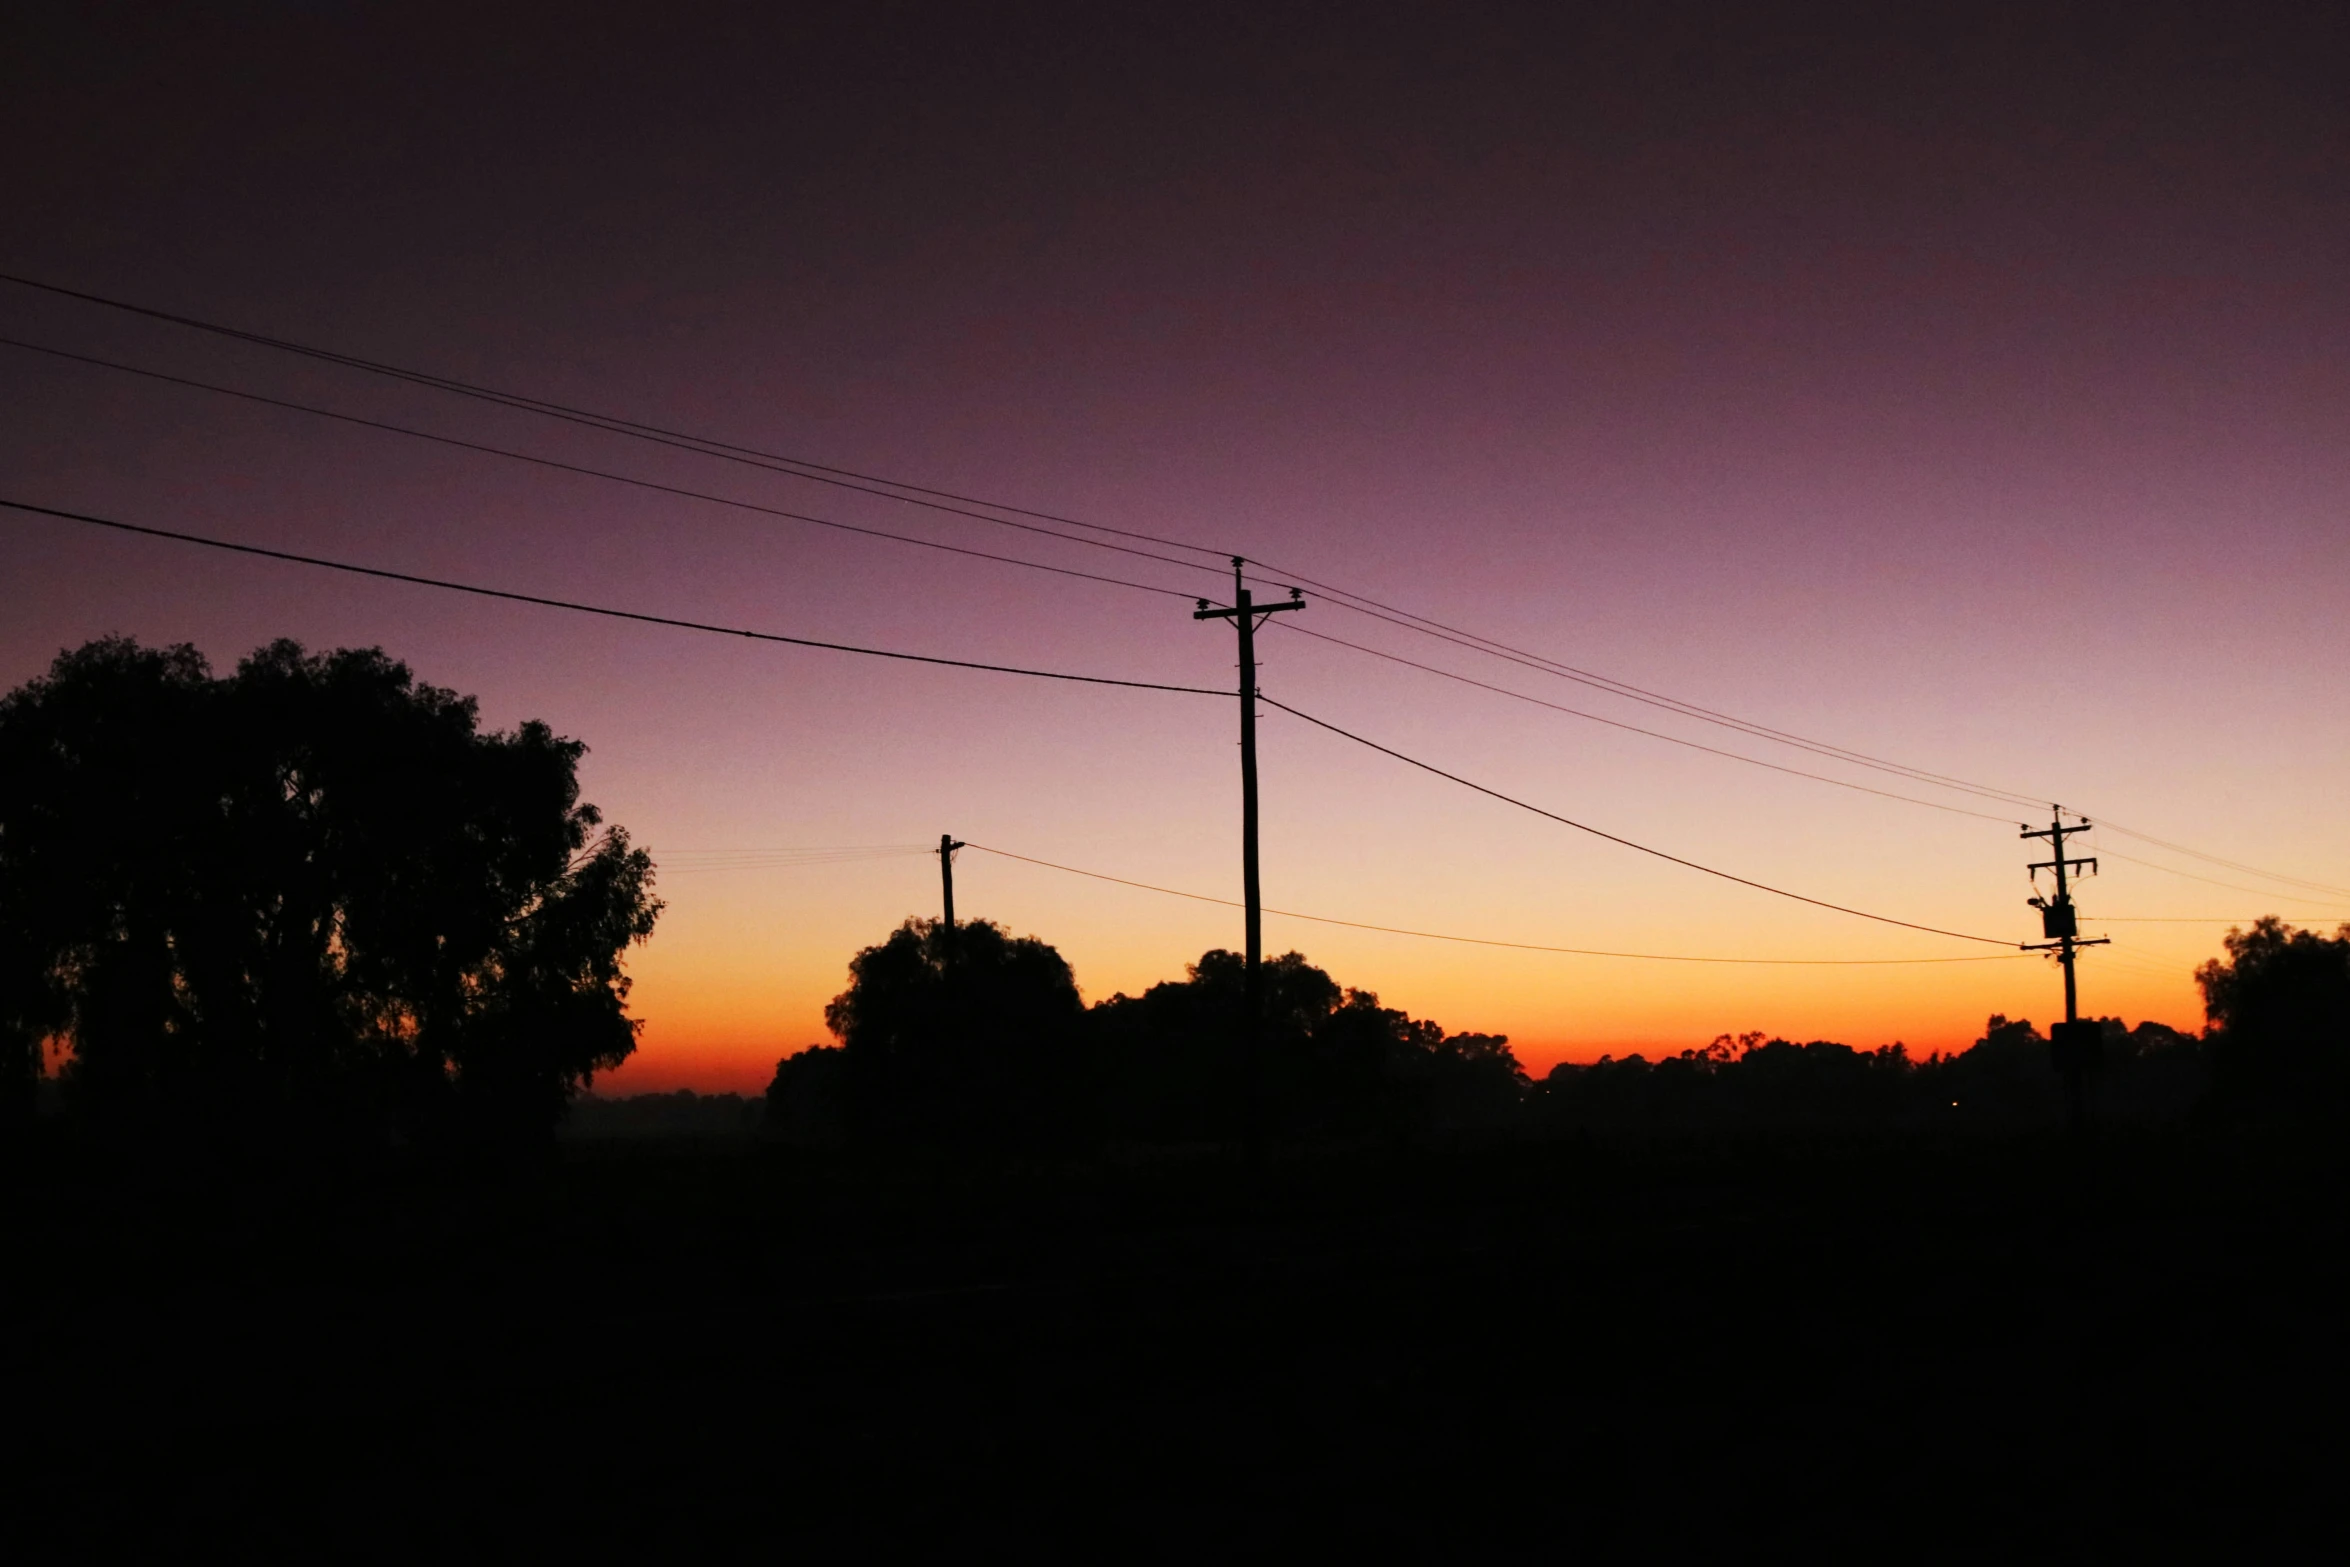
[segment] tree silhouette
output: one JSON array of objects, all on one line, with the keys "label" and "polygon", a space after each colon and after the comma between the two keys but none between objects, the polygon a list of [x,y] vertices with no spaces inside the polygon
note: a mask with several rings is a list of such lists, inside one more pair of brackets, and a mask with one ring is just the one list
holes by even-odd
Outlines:
[{"label": "tree silhouette", "polygon": [[2289,926],[2272,915],[2225,936],[2226,961],[2208,960],[2196,972],[2217,1046],[2213,1062],[2215,1091],[2228,1103],[2278,1108],[2338,1106],[2350,1088],[2350,924],[2331,937]]},{"label": "tree silhouette", "polygon": [[[1089,1020],[1105,1054],[1110,1123],[1126,1136],[1152,1142],[1211,1142],[1241,1137],[1245,1064],[1240,1054],[1246,969],[1241,954],[1215,948],[1187,967],[1185,980],[1155,984],[1140,997],[1114,996],[1094,1007]],[[1339,1004],[1343,992],[1329,976],[1293,952],[1264,960],[1260,971],[1264,1006],[1258,1074],[1270,1125],[1283,1125],[1286,1107],[1311,1091],[1305,1055],[1309,1032]]]},{"label": "tree silhouette", "polygon": [[473,700],[414,681],[408,669],[373,648],[313,656],[285,640],[259,650],[226,679],[213,679],[195,651],[107,639],[61,655],[48,673],[0,702],[0,1026],[14,1062],[52,1035],[70,1045],[69,1101],[97,1116],[286,1111],[395,1126],[413,1134],[546,1128],[593,1072],[615,1065],[634,1049],[620,955],[652,930],[651,860],[578,798],[576,766],[586,747],[532,722],[510,733],[481,733]]},{"label": "tree silhouette", "polygon": [[812,1045],[780,1059],[764,1096],[762,1130],[769,1136],[783,1142],[807,1145],[837,1145],[848,1136],[849,1112],[845,1051],[839,1045]]},{"label": "tree silhouette", "polygon": [[[1962,1128],[1999,1134],[2054,1127],[2063,1110],[2046,1038],[2029,1022],[1994,1014],[1972,1048],[1918,1061],[1899,1043],[1864,1050],[1821,1039],[1801,1044],[1752,1031],[1651,1061],[1639,1054],[1555,1067],[1532,1094],[1536,1122],[1579,1131],[1654,1132],[1848,1132]],[[2157,1022],[2142,1022],[2133,1029],[2112,1018],[2100,1020],[2108,1047],[2099,1085],[2101,1117],[2142,1123],[2179,1120],[2192,1110],[2206,1083],[2204,1042]]]},{"label": "tree silhouette", "polygon": [[[1343,987],[1296,951],[1266,960],[1260,970],[1265,1004],[1257,1069],[1267,1125],[1284,1133],[1345,1136],[1403,1133],[1493,1120],[1513,1112],[1524,1096],[1527,1080],[1502,1035],[1447,1035],[1441,1025],[1382,1006],[1374,993]],[[1111,1078],[1112,1122],[1127,1135],[1152,1140],[1212,1140],[1236,1136],[1243,1063],[1239,1056],[1245,971],[1241,955],[1217,948],[1188,967],[1186,980],[1155,985],[1141,997],[1116,996],[1094,1008],[1092,1018]]]},{"label": "tree silhouette", "polygon": [[[1225,1142],[1239,1137],[1246,1080],[1240,1046],[1245,977],[1240,955],[1213,949],[1187,968],[1186,978],[1084,1009],[1067,964],[1050,945],[979,921],[947,931],[935,922],[913,918],[852,960],[850,986],[827,1007],[827,1023],[841,1043],[802,1050],[781,1060],[766,1095],[766,1129],[787,1142],[823,1144],[848,1136],[870,1144],[1068,1148],[1103,1137],[1154,1144]],[[1294,951],[1265,962],[1258,1082],[1270,1127],[1287,1135],[1355,1137],[1497,1123],[1521,1107],[1528,1081],[1502,1035],[1452,1034],[1347,988]]]},{"label": "tree silhouette", "polygon": [[863,1140],[1030,1145],[1058,1143],[1082,1134],[1094,1085],[1083,1034],[1083,1005],[1068,964],[1052,946],[984,921],[960,922],[951,930],[935,920],[909,919],[880,944],[861,950],[850,963],[850,987],[826,1006],[826,1023],[841,1042],[843,1087],[851,1131]]}]

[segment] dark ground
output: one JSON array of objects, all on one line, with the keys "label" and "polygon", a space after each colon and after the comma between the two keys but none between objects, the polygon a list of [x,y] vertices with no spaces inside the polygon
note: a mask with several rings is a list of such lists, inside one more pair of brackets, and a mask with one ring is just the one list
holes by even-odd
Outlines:
[{"label": "dark ground", "polygon": [[571,1143],[531,1170],[492,1176],[411,1160],[155,1159],[58,1141],[15,1155],[5,1326],[13,1359],[6,1534],[46,1555],[239,1549],[412,1559],[423,1553],[829,1554],[926,1541],[989,1555],[1055,1550],[1142,1559],[1277,1547],[1628,1556],[1794,1544],[1952,1557],[2179,1548],[2211,1555],[2325,1540],[2342,1496],[2345,1159],[2331,1138],[2176,1133],[2112,1138],[2083,1154],[2053,1142],[1600,1148],[1570,1142],[1284,1159],[1253,1179],[1208,1156],[1066,1169],[878,1168],[735,1142]]}]

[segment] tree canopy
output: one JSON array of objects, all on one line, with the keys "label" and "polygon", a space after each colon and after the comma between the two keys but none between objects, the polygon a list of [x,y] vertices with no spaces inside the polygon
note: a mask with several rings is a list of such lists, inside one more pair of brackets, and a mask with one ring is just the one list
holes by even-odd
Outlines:
[{"label": "tree canopy", "polygon": [[2338,1105],[2350,1090],[2350,924],[2331,937],[2289,926],[2272,915],[2225,936],[2226,959],[2206,961],[2196,972],[2210,1026],[2216,1035],[2215,1088],[2239,1106],[2258,1102],[2280,1107]]},{"label": "tree canopy", "polygon": [[425,684],[377,648],[312,655],[288,640],[269,644],[217,679],[192,647],[152,648],[114,637],[60,655],[48,674],[0,700],[0,1041],[21,1084],[46,1040],[66,1046],[68,1103],[102,1117],[282,1110],[418,1135],[547,1127],[592,1073],[618,1065],[635,1047],[621,957],[657,919],[650,859],[579,797],[577,765],[586,747],[533,721],[510,732],[482,732],[474,700]]},{"label": "tree canopy", "polygon": [[850,962],[850,986],[826,1006],[826,1024],[841,1041],[845,1106],[851,1125],[861,1137],[983,1143],[1057,1141],[1076,1134],[1085,1119],[1084,1103],[1092,1086],[1082,1041],[1083,1005],[1070,967],[1053,946],[1031,937],[1015,937],[986,920],[958,924],[910,918],[881,943],[861,950]]},{"label": "tree canopy", "polygon": [[[807,1049],[781,1060],[768,1094],[768,1125],[786,1138],[1046,1146],[1103,1138],[1144,1142],[1213,1142],[1237,1136],[1249,1069],[1240,1048],[1244,973],[1239,954],[1210,950],[1178,980],[1085,1008],[1067,964],[1052,946],[981,921],[947,930],[916,918],[852,959],[850,985],[826,1010],[839,1045]],[[1381,1005],[1375,993],[1346,989],[1295,952],[1265,962],[1266,1011],[1255,1074],[1270,1129],[1290,1135],[1350,1137],[1442,1128],[1500,1119],[1523,1100],[1528,1081],[1502,1036],[1461,1034]]]},{"label": "tree canopy", "polygon": [[[1355,1135],[1423,1130],[1493,1119],[1508,1112],[1522,1098],[1528,1083],[1504,1036],[1449,1035],[1440,1024],[1382,1006],[1376,993],[1343,986],[1297,952],[1266,959],[1261,970],[1265,1008],[1257,1073],[1267,1129],[1305,1135]],[[1154,985],[1140,997],[1115,996],[1094,1009],[1095,1031],[1109,1060],[1118,1123],[1134,1135],[1192,1141],[1233,1134],[1246,971],[1242,955],[1216,948],[1188,967],[1186,979]]]}]

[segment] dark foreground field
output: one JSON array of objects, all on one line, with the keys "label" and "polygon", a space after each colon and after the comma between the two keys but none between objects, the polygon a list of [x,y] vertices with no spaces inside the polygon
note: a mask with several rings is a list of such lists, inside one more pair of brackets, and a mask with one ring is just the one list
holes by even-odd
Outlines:
[{"label": "dark foreground field", "polygon": [[834,1554],[918,1542],[992,1555],[1046,1550],[1143,1559],[1266,1549],[1482,1551],[1537,1543],[1555,1558],[1802,1543],[1939,1556],[2320,1542],[2342,1492],[2345,1162],[2328,1140],[2184,1135],[2109,1141],[2083,1156],[2054,1143],[1609,1148],[1563,1143],[1281,1159],[1253,1178],[1208,1157],[1054,1169],[872,1167],[739,1144],[573,1144],[529,1171],[493,1176],[418,1163],[135,1158],[61,1143],[17,1156],[10,1209],[8,1535],[52,1553],[221,1547],[411,1560],[422,1554]]}]

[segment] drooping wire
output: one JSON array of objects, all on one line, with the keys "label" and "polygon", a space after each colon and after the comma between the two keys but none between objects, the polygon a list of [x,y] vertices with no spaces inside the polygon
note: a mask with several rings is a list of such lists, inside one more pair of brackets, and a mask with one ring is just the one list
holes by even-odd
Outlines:
[{"label": "drooping wire", "polygon": [[[764,515],[1177,598],[1195,597],[1179,590],[1017,558],[772,507],[500,447],[46,345],[0,336],[0,345],[89,366],[483,454]],[[1310,629],[1294,627],[1309,637],[1595,722],[1774,771],[1934,809],[2002,821],[2006,818],[1883,790],[1761,760],[1568,707]],[[1121,552],[1188,569],[1213,569],[1145,551],[1104,544]],[[1078,543],[1099,544],[1037,527],[1028,531]],[[985,521],[1000,521],[966,511],[957,514]],[[1383,613],[1372,617],[1404,625]],[[1470,646],[1448,634],[1441,639]],[[1542,673],[1556,672],[1530,663]]]},{"label": "drooping wire", "polygon": [[2107,848],[2100,851],[2104,856],[2160,871],[2170,875],[2285,903],[2298,903],[2324,906],[2326,902],[2339,900],[2321,900],[2250,887],[2184,870]]},{"label": "drooping wire", "polygon": [[[827,465],[340,352],[14,274],[0,273],[0,281],[255,345],[602,430],[719,457],[752,460],[771,469],[828,484],[846,479],[908,493],[891,498],[1006,526],[1024,525],[936,503],[949,501],[1224,558],[1229,551]],[[2017,794],[1914,768],[1762,726],[1546,658],[1303,575],[1283,574],[1285,580],[1314,587],[1339,607],[1643,703],[1856,764],[2010,803],[2038,804],[2041,796]],[[1259,572],[1281,573],[1281,569],[1258,561]],[[1275,579],[1260,575],[1249,580],[1270,583]]]},{"label": "drooping wire", "polygon": [[1884,924],[1964,940],[2006,947],[2019,947],[2019,943],[1933,927],[1836,904],[1740,876],[1692,861],[1560,815],[1393,749],[1262,694],[1259,700],[1321,729],[1446,780],[1560,824],[1653,857],[1770,894]]},{"label": "drooping wire", "polygon": [[[2350,897],[2350,888],[2267,871],[2255,866],[2213,855],[2143,833],[2101,817],[2096,820],[2098,826],[2149,844],[2243,873],[2342,897]],[[2115,858],[2130,858],[2116,853]],[[2153,862],[2134,861],[2145,865]]]},{"label": "drooping wire", "polygon": [[1894,792],[1778,764],[1574,708],[1320,632],[1286,621],[1275,622],[1297,633],[1550,710],[1749,765],[1876,796],[1979,819],[2005,823],[2009,817]]},{"label": "drooping wire", "polygon": [[826,641],[688,620],[419,575],[120,521],[0,497],[0,507],[127,533],[395,582],[645,624],[899,661],[1096,685],[1230,698],[1230,691],[996,664]]},{"label": "drooping wire", "polygon": [[[1496,644],[1490,647],[1447,628],[1422,626],[1395,615],[1347,604],[1340,605],[1369,617],[1587,687],[1665,711],[1839,761],[1980,798],[2036,810],[2043,802],[2032,796],[1950,780],[1922,770],[1872,758],[1662,696]],[[1308,636],[1316,634],[1285,622],[1285,629]]]},{"label": "drooping wire", "polygon": [[[2097,923],[2150,923],[2249,926],[2255,923],[2260,916],[2195,917],[2179,916],[2098,916]],[[2350,924],[2350,915],[2330,915],[2317,917],[2322,921],[2335,920]]]},{"label": "drooping wire", "polygon": [[[2014,961],[2021,953],[1950,958],[1882,959],[1819,959],[1701,956],[1586,949],[1414,930],[1266,907],[1263,913],[1322,924],[1395,935],[1525,951],[1592,957],[1668,962],[1782,966],[1891,966]],[[1170,896],[1235,908],[1245,907],[1240,901],[1179,890],[1070,866],[973,843],[964,845],[992,855],[1070,874]]]},{"label": "drooping wire", "polygon": [[[964,510],[970,506],[1217,557],[1228,557],[1230,550],[1032,509],[789,456],[365,358],[14,274],[0,273],[2,282],[372,374],[669,446],[1005,526],[1025,527],[1005,517]],[[2038,806],[2046,797],[1989,786],[1813,740],[1591,672],[1263,561],[1259,582],[1284,581],[1310,587],[1344,608],[1652,706],[1848,763],[2009,804]],[[2192,857],[2271,880],[2350,897],[2350,890],[2231,861],[2116,825],[2115,830]],[[1014,563],[1171,595],[1167,590],[1026,562]],[[957,547],[864,529],[854,530],[950,550]],[[1075,539],[1048,529],[1029,529],[1076,542],[1119,549],[1098,539]],[[1011,560],[982,552],[961,550],[984,559]],[[783,513],[831,527],[845,525]]]},{"label": "drooping wire", "polygon": [[[1194,593],[965,547],[788,510],[496,446],[25,341],[0,336],[1,345],[294,412],[613,483],[816,526],[1181,599],[1196,598]],[[1194,563],[1149,556],[1188,569],[1198,569]]]},{"label": "drooping wire", "polygon": [[662,874],[690,874],[737,871],[772,871],[876,861],[926,855],[934,851],[922,845],[899,845],[763,850],[706,851],[669,849],[655,853],[656,864]]},{"label": "drooping wire", "polygon": [[[0,497],[0,507],[127,533],[352,574],[478,596],[679,629],[919,663],[1092,684],[1217,696],[1229,694],[1217,690],[944,658],[722,626],[429,577],[136,524]],[[1931,927],[1834,904],[1724,872],[1566,818],[1398,752],[1268,697],[1267,704],[1323,729],[1448,780],[1575,829],[1700,872],[1783,897],[1886,924],[2005,947],[2016,944]]]},{"label": "drooping wire", "polygon": [[[892,541],[1178,598],[1195,596],[1178,590],[998,554],[796,512],[509,449],[238,388],[19,339],[0,337],[0,345],[186,388],[208,392],[258,404],[569,473],[765,515]],[[1791,775],[1930,808],[2004,822],[2004,817],[1882,790],[1746,756],[1557,704],[1344,639],[1301,627],[1291,627],[1303,635],[1537,705],[1674,744]],[[1102,545],[1124,553],[1190,569],[1208,569],[1197,563],[1114,545]],[[1612,694],[1624,694],[1615,683],[1577,673],[1566,676]],[[1562,673],[1542,662],[1505,652],[1499,655],[1548,675]],[[1097,544],[1101,541],[1079,539],[1044,528],[1027,528],[1032,532],[1077,543]],[[1372,611],[1357,611],[1408,629],[1422,629],[1390,614]],[[1440,627],[1438,638],[1478,651],[1486,651]],[[385,370],[424,384],[441,386],[439,378]],[[1765,738],[1780,739],[1776,735],[1740,724],[1732,726]],[[1667,700],[1649,703],[1680,713],[1685,710]],[[1001,521],[962,510],[956,514],[984,521]],[[1841,760],[1832,750],[1816,747],[1806,747]],[[343,363],[340,357],[314,351],[324,357]],[[352,361],[370,369],[382,368],[364,362]],[[221,328],[230,335],[241,336],[232,329]],[[664,440],[663,444],[680,445],[678,441]]]},{"label": "drooping wire", "polygon": [[[621,434],[870,494],[883,494],[911,505],[930,505],[916,496],[969,505],[1217,557],[1218,567],[1235,552],[916,484],[777,453],[358,356],[13,274],[0,273],[0,281],[247,343],[616,434]],[[930,507],[1009,526],[1003,518],[962,511],[953,505]]]}]

